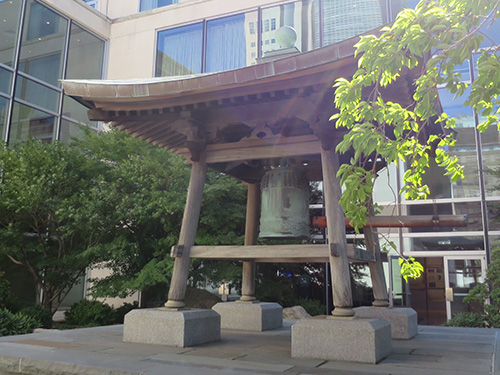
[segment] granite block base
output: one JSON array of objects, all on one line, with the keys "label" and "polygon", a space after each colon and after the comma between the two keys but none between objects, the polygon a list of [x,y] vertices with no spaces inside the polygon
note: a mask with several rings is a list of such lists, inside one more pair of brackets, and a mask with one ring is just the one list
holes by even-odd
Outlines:
[{"label": "granite block base", "polygon": [[221,328],[226,329],[248,331],[261,331],[270,330],[282,327],[283,323],[283,309],[279,304],[275,303],[257,302],[258,303],[246,302],[229,302],[225,303],[218,303],[211,308],[221,316]]},{"label": "granite block base", "polygon": [[213,310],[190,309],[175,311],[162,308],[155,308],[151,309],[138,309],[130,311],[125,317],[124,324],[123,342],[128,342],[165,345],[171,346],[182,347],[193,346],[220,340],[220,316]]},{"label": "granite block base", "polygon": [[386,320],[378,319],[338,318],[322,316],[313,318],[300,320],[292,326],[292,340],[291,355],[295,358],[309,358],[338,361],[344,361],[375,364],[390,354],[392,349],[391,332],[391,326]]},{"label": "granite block base", "polygon": [[354,308],[356,318],[378,318],[387,320],[391,324],[392,336],[393,339],[410,339],[417,335],[418,327],[418,320],[417,313],[411,308],[397,308],[375,307],[363,307]]}]

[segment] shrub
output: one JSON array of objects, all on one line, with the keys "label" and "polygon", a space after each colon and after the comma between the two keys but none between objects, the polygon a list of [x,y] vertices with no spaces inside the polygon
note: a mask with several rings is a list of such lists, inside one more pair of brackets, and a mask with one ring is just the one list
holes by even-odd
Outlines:
[{"label": "shrub", "polygon": [[35,319],[40,323],[39,326],[48,329],[52,328],[53,321],[52,316],[53,314],[49,311],[45,309],[39,304],[33,306],[25,307],[20,310],[20,312]]},{"label": "shrub", "polygon": [[34,329],[38,327],[39,323],[37,320],[20,312],[14,314],[6,309],[0,309],[0,336],[6,336],[23,334],[32,333]]},{"label": "shrub", "polygon": [[475,312],[461,312],[463,313],[458,313],[454,315],[452,319],[443,324],[443,326],[456,327],[487,327],[486,322],[482,314]]},{"label": "shrub", "polygon": [[93,301],[84,299],[72,305],[69,310],[65,312],[66,325],[76,327],[74,326],[86,327],[108,325],[115,324],[117,313],[107,304],[97,301]]},{"label": "shrub", "polygon": [[318,300],[306,299],[297,299],[297,304],[303,307],[311,316],[324,315],[326,314],[326,306],[319,301]]},{"label": "shrub", "polygon": [[139,305],[137,301],[134,301],[133,304],[127,303],[125,303],[121,306],[115,310],[115,323],[122,324],[123,324],[125,315],[132,310],[135,309],[139,308]]}]

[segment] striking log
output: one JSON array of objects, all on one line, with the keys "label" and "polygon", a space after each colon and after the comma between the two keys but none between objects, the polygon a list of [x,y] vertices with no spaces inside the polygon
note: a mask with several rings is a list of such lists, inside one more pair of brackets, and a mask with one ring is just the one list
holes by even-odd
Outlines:
[{"label": "striking log", "polygon": [[[428,215],[414,215],[412,216],[371,216],[367,218],[367,226],[376,227],[404,228],[431,227],[463,227],[467,226],[467,215],[440,215],[436,216]],[[327,219],[323,216],[315,216],[312,221],[314,227],[319,228],[327,228]],[[345,226],[350,229],[351,227],[349,218],[345,218]]]}]

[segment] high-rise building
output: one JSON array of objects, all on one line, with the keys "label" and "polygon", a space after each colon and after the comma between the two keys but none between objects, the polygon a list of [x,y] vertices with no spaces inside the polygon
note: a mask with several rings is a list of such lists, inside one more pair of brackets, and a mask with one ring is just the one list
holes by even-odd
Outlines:
[{"label": "high-rise building", "polygon": [[[140,79],[231,70],[256,64],[265,53],[279,49],[276,31],[283,26],[292,26],[297,32],[296,48],[303,53],[365,33],[392,21],[399,10],[406,6],[415,7],[416,0],[307,0],[293,1],[255,0],[250,2],[225,0],[0,0],[0,135],[4,141],[11,143],[32,137],[49,141],[55,139],[65,140],[79,131],[75,124],[85,124],[97,128],[100,124],[87,122],[85,106],[63,94],[60,79]],[[496,208],[500,201],[499,181],[483,170],[487,168],[498,168],[500,143],[498,132],[494,128],[483,134],[476,134],[472,110],[440,88],[441,103],[445,111],[457,117],[455,152],[465,168],[466,178],[453,184],[438,165],[433,165],[425,178],[433,193],[428,199],[417,201],[406,200],[398,194],[405,165],[390,166],[380,174],[376,187],[375,199],[383,208],[383,214],[416,215],[462,214],[468,216],[468,226],[463,228],[433,228],[380,230],[382,241],[394,243],[398,250],[408,256],[413,256],[423,263],[426,271],[422,278],[405,285],[400,276],[396,252],[390,250],[386,265],[394,304],[409,304],[418,311],[421,323],[440,323],[452,314],[468,308],[462,301],[464,294],[483,277],[486,266],[486,253],[500,244],[500,224]],[[471,80],[474,65],[463,67],[462,80]],[[486,32],[494,39],[500,35],[496,24]],[[349,241],[362,241],[362,235],[348,234]]]}]

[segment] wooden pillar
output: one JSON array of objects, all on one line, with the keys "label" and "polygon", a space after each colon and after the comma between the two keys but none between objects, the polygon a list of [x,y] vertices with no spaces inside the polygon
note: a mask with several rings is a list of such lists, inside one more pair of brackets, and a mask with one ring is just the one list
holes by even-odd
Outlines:
[{"label": "wooden pillar", "polygon": [[[248,184],[245,232],[245,241],[244,245],[257,245],[258,236],[260,203],[260,184]],[[240,301],[245,302],[251,302],[256,301],[255,294],[256,265],[254,261],[243,261],[242,280],[242,296]]]},{"label": "wooden pillar", "polygon": [[[374,296],[373,306],[380,307],[389,307],[389,301],[386,281],[384,273],[380,247],[377,231],[376,229],[367,225],[364,228],[365,241],[367,249],[373,253],[374,257],[374,262],[369,262],[369,266]],[[373,207],[370,207],[370,216],[374,217],[374,212]]]},{"label": "wooden pillar", "polygon": [[190,250],[194,243],[199,220],[203,192],[206,176],[207,167],[206,162],[206,152],[202,151],[196,161],[192,164],[191,174],[186,202],[179,239],[179,245],[176,247],[174,267],[169,291],[168,300],[165,304],[166,308],[179,309],[185,306],[184,301],[190,265]]},{"label": "wooden pillar", "polygon": [[335,145],[325,145],[323,144],[321,148],[321,156],[323,180],[323,192],[325,204],[325,212],[328,224],[328,235],[329,253],[333,294],[333,299],[334,309],[331,315],[348,317],[354,315],[352,299],[352,291],[351,287],[349,265],[346,253],[346,240],[344,214],[339,202],[341,195],[340,179],[336,176],[340,166],[339,157],[335,150]]}]

